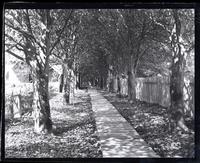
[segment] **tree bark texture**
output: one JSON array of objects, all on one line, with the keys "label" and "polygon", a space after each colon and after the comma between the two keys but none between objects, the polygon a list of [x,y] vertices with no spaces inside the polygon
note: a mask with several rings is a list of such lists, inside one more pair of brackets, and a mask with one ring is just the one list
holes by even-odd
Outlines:
[{"label": "tree bark texture", "polygon": [[35,57],[32,61],[33,62],[29,62],[32,68],[32,72],[34,77],[33,86],[34,93],[33,94],[34,100],[33,98],[34,117],[34,121],[35,131],[39,133],[43,132],[47,133],[51,133],[52,131],[52,124],[50,112],[49,95],[48,87],[49,85],[49,66],[50,46],[50,28],[51,24],[50,17],[50,10],[46,10],[46,29],[47,27],[45,41],[46,47],[46,51],[43,55],[41,52],[37,53],[34,47],[33,49],[33,53]]},{"label": "tree bark texture", "polygon": [[170,86],[171,106],[172,117],[176,122],[176,123],[179,127],[185,131],[188,131],[188,129],[184,121],[184,101],[183,97],[184,79],[184,54],[182,51],[182,49],[180,43],[180,38],[181,24],[180,19],[178,14],[178,10],[173,10],[173,15],[175,22],[175,31],[172,36],[173,37],[172,39],[173,55],[171,71]]},{"label": "tree bark texture", "polygon": [[64,83],[64,76],[63,72],[60,76],[59,92],[61,93],[63,91]]},{"label": "tree bark texture", "polygon": [[69,103],[70,90],[70,86],[69,75],[68,67],[67,63],[64,63],[63,66],[63,71],[64,77],[63,75],[64,80],[63,78],[64,86],[63,84],[64,88],[64,96],[66,103]]},{"label": "tree bark texture", "polygon": [[104,87],[104,80],[102,76],[100,78],[100,88],[103,89]]},{"label": "tree bark texture", "polygon": [[128,99],[131,101],[135,101],[136,100],[136,96],[135,83],[136,82],[135,75],[133,71],[128,71]]},{"label": "tree bark texture", "polygon": [[75,90],[75,83],[76,85],[75,80],[75,75],[73,69],[70,69],[69,72],[69,104],[73,103]]},{"label": "tree bark texture", "polygon": [[117,77],[117,84],[118,82],[117,87],[118,85],[117,93],[121,95],[121,83],[119,75]]},{"label": "tree bark texture", "polygon": [[130,53],[130,58],[128,66],[128,74],[127,72],[128,78],[128,98],[130,102],[132,102],[136,100],[136,87],[135,89],[136,85],[136,80],[134,67],[133,62],[134,64],[132,56]]},{"label": "tree bark texture", "polygon": [[74,102],[72,101],[75,91],[76,83],[75,79],[76,81],[75,75],[73,69],[70,69],[67,63],[64,63],[63,66],[63,75],[64,73],[63,79],[64,77],[63,81],[64,91],[65,92],[64,97],[66,101],[66,103],[72,104],[70,103]]},{"label": "tree bark texture", "polygon": [[48,76],[38,65],[35,69],[33,85],[34,94],[33,97],[34,97],[33,102],[33,106],[34,114],[33,112],[34,118],[34,127],[36,132],[41,133],[43,130],[46,134],[46,132],[51,132],[52,128],[52,124],[50,112],[49,96],[48,87]]}]

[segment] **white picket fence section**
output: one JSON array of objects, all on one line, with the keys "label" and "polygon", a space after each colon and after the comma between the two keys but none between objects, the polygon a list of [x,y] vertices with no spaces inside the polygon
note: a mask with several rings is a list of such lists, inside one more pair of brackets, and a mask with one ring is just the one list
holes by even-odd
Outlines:
[{"label": "white picket fence section", "polygon": [[[159,77],[155,76],[157,77],[145,78],[136,78],[136,98],[142,101],[146,101],[145,102],[158,104],[165,107],[169,107],[170,105],[170,79],[167,77]],[[185,102],[184,102],[187,110],[185,111],[189,110],[193,112],[192,114],[194,114],[194,83],[189,83],[187,87],[188,90],[184,87],[184,98]],[[121,88],[120,93],[123,95],[128,95],[128,87],[127,78],[122,79],[121,77],[120,80]],[[117,92],[117,79],[114,79],[114,83],[113,88],[114,92]]]}]

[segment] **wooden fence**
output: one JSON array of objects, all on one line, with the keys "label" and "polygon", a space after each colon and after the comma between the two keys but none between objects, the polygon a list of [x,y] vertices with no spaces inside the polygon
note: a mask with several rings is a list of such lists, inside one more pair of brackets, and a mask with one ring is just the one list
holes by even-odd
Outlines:
[{"label": "wooden fence", "polygon": [[166,107],[170,106],[170,92],[169,85],[170,83],[168,78],[163,78],[156,77],[152,78],[137,78],[136,81],[136,98],[142,100],[140,101],[145,101],[151,103],[156,103]]},{"label": "wooden fence", "polygon": [[[170,79],[166,77],[152,77],[150,78],[136,78],[136,98],[142,101],[145,101],[149,103],[154,103],[162,105],[160,106],[169,107],[170,105]],[[190,83],[187,88],[187,91],[184,91],[184,97],[186,109],[186,113],[188,110],[193,113],[190,114],[194,114],[194,84],[192,83]],[[126,95],[128,95],[128,88],[127,79],[120,79],[121,87],[121,94]]]}]

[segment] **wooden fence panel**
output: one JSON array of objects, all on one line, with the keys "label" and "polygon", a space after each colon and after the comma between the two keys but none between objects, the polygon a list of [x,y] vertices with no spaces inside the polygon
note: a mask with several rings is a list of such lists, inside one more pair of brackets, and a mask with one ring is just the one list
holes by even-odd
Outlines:
[{"label": "wooden fence panel", "polygon": [[162,78],[156,77],[158,78],[153,77],[155,78],[137,78],[136,81],[136,98],[142,101],[145,101],[151,103],[156,103],[166,107],[170,106],[170,100],[169,83],[169,79]]},{"label": "wooden fence panel", "polygon": [[[170,105],[170,100],[171,102],[170,95],[170,79],[166,77],[154,77],[150,78],[136,78],[136,98],[142,101],[145,101],[149,103],[154,103],[162,105],[160,106],[169,107]],[[188,109],[190,109],[194,114],[194,86],[191,82],[190,87],[191,91],[189,95],[189,102],[186,104]],[[123,79],[123,83],[121,79],[121,93],[127,95],[128,93],[128,86],[127,79]],[[184,96],[185,98],[185,93]]]}]

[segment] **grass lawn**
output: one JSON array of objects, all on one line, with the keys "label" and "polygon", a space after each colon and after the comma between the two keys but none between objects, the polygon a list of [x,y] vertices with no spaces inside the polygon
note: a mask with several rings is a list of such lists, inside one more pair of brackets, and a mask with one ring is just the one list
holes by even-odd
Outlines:
[{"label": "grass lawn", "polygon": [[[115,93],[109,93],[104,91],[100,91],[106,99],[112,103],[119,112],[136,130],[140,135],[153,149],[156,153],[162,157],[182,157],[186,158],[190,157],[194,157],[194,133],[183,133],[178,129],[176,129],[172,132],[170,132],[168,126],[169,122],[167,114],[167,109],[161,106],[154,104],[149,104],[145,102],[137,101],[132,104],[128,102],[127,98],[121,98],[117,97]],[[189,118],[186,124],[192,131],[194,128],[194,124]]]},{"label": "grass lawn", "polygon": [[96,133],[96,126],[94,117],[93,112],[91,108],[90,98],[88,94],[84,91],[80,90],[76,93],[75,97],[75,101],[74,105],[65,104],[63,101],[63,94],[57,92],[51,88],[50,97],[51,115],[54,127],[53,134],[46,134],[48,135],[38,134],[34,133],[33,126],[33,119],[31,114],[24,114],[21,119],[17,120],[6,120],[5,137],[5,158],[52,158],[85,157],[102,157],[102,153],[100,149],[99,139]]}]

